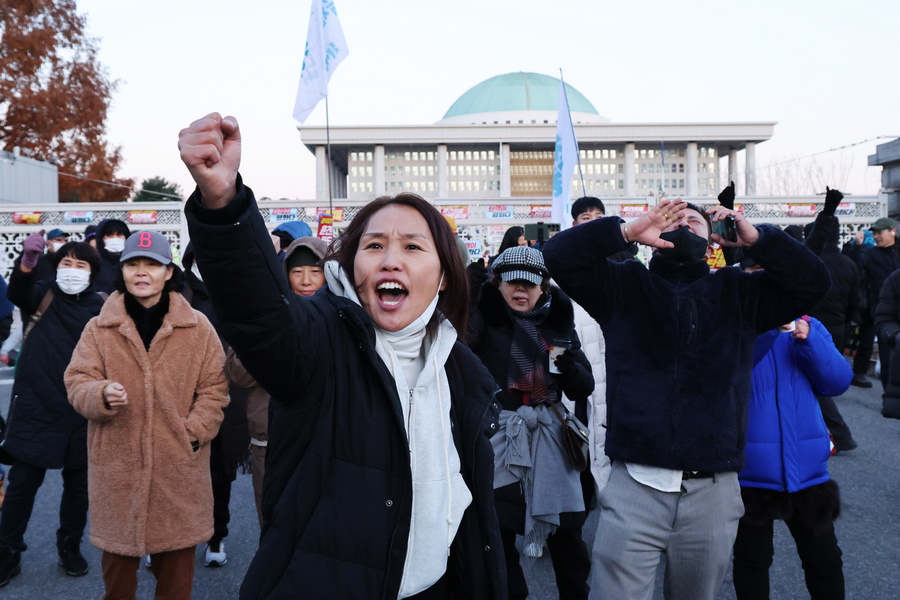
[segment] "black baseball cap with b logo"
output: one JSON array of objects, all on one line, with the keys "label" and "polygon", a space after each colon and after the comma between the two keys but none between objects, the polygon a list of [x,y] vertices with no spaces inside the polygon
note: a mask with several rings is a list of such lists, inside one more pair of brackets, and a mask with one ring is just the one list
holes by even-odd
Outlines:
[{"label": "black baseball cap with b logo", "polygon": [[153,259],[165,265],[172,263],[172,252],[168,240],[161,233],[153,231],[140,231],[134,233],[126,239],[124,248],[121,254],[120,261],[121,262],[138,257],[143,257]]}]

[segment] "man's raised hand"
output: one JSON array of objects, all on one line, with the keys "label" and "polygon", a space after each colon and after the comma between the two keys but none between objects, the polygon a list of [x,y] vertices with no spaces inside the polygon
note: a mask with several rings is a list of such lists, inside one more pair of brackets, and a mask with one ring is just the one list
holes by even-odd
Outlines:
[{"label": "man's raised hand", "polygon": [[206,116],[193,122],[190,126],[180,132],[178,145],[182,159],[199,188],[204,206],[211,208],[221,208],[236,195],[236,180],[241,158],[241,141],[239,127],[235,118],[230,116],[224,118],[218,113],[211,113]]},{"label": "man's raised hand", "polygon": [[650,209],[645,215],[628,223],[623,223],[621,227],[623,235],[628,242],[637,242],[651,247],[666,248],[675,246],[670,242],[662,239],[659,236],[666,228],[682,219],[687,203],[680,199],[672,200],[666,199]]}]

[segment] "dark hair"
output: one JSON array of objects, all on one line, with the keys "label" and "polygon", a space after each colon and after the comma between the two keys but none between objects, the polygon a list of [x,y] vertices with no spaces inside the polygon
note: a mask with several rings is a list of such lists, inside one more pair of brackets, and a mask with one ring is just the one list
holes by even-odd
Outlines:
[{"label": "dark hair", "polygon": [[606,212],[604,204],[599,198],[590,196],[584,196],[574,201],[571,208],[571,213],[573,220],[576,220],[579,215],[591,209],[596,209],[605,215]]},{"label": "dark hair", "polygon": [[56,269],[63,258],[68,257],[87,262],[90,266],[90,281],[93,282],[99,273],[101,266],[101,260],[97,251],[89,243],[72,241],[66,243],[57,251],[53,254],[53,265]]},{"label": "dark hair", "polygon": [[[164,294],[172,291],[181,292],[184,285],[184,273],[180,267],[174,263],[170,263],[167,267],[173,270],[172,277],[165,282],[163,289]],[[115,289],[123,294],[127,294],[122,269],[124,263],[120,261],[117,265],[115,280]]]},{"label": "dark hair", "polygon": [[97,230],[97,237],[101,240],[107,236],[120,234],[127,238],[130,236],[131,232],[127,224],[123,221],[116,219],[105,219],[99,224]]},{"label": "dark hair", "polygon": [[705,221],[706,222],[708,231],[707,238],[708,242],[711,238],[712,228],[712,223],[709,215],[699,206],[689,202],[686,202],[685,209],[689,209],[695,211],[700,214]]},{"label": "dark hair", "polygon": [[791,224],[784,229],[785,233],[786,233],[796,240],[802,243],[804,242],[804,230],[799,225],[795,224]]},{"label": "dark hair", "polygon": [[524,228],[520,226],[512,226],[506,230],[502,239],[499,249],[497,253],[498,255],[509,248],[518,246],[519,238],[524,236]]},{"label": "dark hair", "polygon": [[[335,239],[325,260],[337,260],[355,289],[359,284],[355,281],[354,266],[361,238],[372,216],[383,208],[396,205],[409,207],[419,212],[425,220],[432,235],[444,275],[445,289],[439,293],[437,308],[451,323],[457,330],[461,342],[465,339],[467,330],[469,295],[468,275],[455,236],[446,220],[437,209],[420,196],[412,193],[402,193],[395,196],[382,196],[370,202],[362,208],[339,237]],[[429,333],[433,333],[439,323],[434,317],[428,326]]]}]

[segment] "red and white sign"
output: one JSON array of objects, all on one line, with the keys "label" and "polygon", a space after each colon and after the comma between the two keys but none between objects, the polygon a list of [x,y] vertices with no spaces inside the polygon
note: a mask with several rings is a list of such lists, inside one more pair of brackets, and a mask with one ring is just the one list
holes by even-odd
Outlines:
[{"label": "red and white sign", "polygon": [[789,217],[816,217],[816,204],[788,204],[788,209],[787,213]]},{"label": "red and white sign", "polygon": [[129,224],[141,225],[152,224],[156,224],[158,220],[158,215],[157,211],[129,211],[127,219]]},{"label": "red and white sign", "polygon": [[835,216],[851,216],[855,215],[855,203],[840,203],[837,208],[835,212]]},{"label": "red and white sign", "polygon": [[548,205],[532,205],[530,213],[531,218],[536,219],[548,219],[552,218],[552,206]]},{"label": "red and white sign", "polygon": [[457,206],[441,206],[440,211],[443,216],[452,218],[456,221],[468,219],[468,206],[461,205]]},{"label": "red and white sign", "polygon": [[637,218],[643,216],[648,210],[648,206],[644,204],[632,204],[628,205],[621,205],[620,217],[628,219],[629,218]]},{"label": "red and white sign", "polygon": [[330,244],[333,239],[333,217],[327,214],[323,214],[319,218],[317,237]]}]

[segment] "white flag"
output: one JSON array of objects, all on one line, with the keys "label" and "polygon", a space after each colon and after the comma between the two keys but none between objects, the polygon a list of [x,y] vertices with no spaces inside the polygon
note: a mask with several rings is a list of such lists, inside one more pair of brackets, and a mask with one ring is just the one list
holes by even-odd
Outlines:
[{"label": "white flag", "polygon": [[570,115],[565,91],[564,82],[560,78],[560,87],[554,160],[553,181],[552,212],[552,221],[560,224],[561,230],[567,229],[571,224],[570,212],[571,208],[570,195],[572,177],[578,156],[578,150]]},{"label": "white flag", "polygon": [[301,74],[293,115],[296,120],[303,124],[319,101],[327,96],[327,88],[331,75],[340,63],[349,53],[338,18],[334,2],[330,0],[312,0],[308,34]]}]

